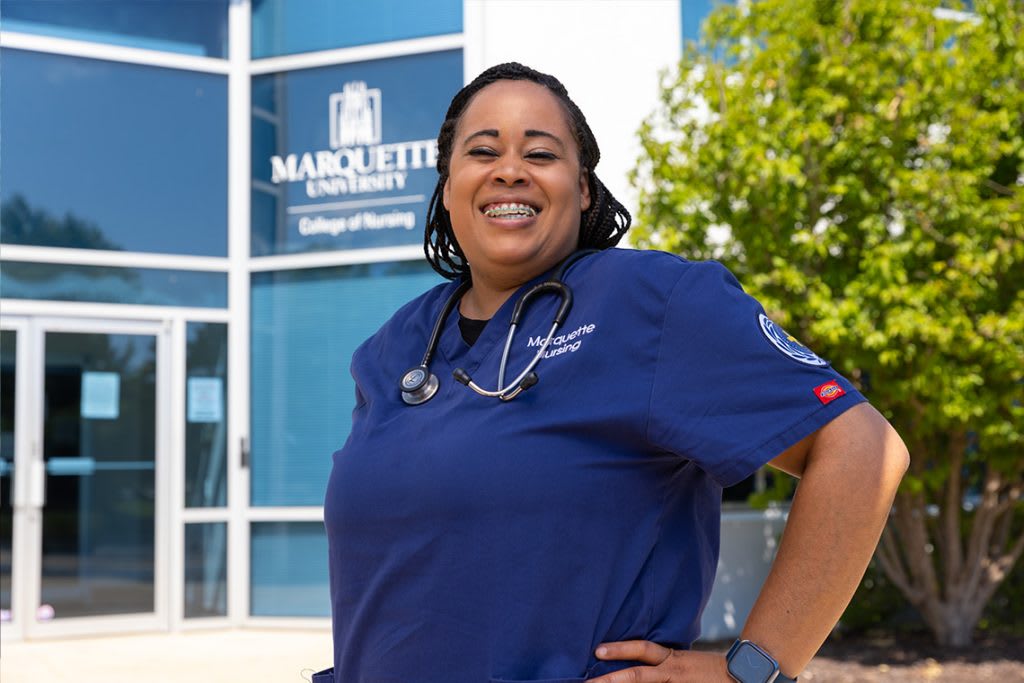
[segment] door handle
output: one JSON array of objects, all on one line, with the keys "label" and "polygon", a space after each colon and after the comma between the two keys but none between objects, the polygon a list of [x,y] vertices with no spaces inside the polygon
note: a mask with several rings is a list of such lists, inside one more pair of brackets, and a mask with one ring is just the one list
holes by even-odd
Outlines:
[{"label": "door handle", "polygon": [[35,459],[30,462],[28,475],[29,473],[28,500],[25,502],[28,507],[42,508],[45,504],[46,464],[41,460]]}]

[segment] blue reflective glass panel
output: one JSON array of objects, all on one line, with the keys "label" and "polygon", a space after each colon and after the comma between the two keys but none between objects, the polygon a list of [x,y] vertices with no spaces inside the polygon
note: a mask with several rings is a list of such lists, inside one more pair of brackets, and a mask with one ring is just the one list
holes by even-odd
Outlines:
[{"label": "blue reflective glass panel", "polygon": [[322,250],[379,247],[421,243],[427,205],[436,184],[436,137],[450,98],[462,85],[462,52],[456,50],[287,72],[252,78],[252,252],[254,256]]},{"label": "blue reflective glass panel", "polygon": [[375,0],[371,2],[359,2],[351,0],[254,0],[252,12],[252,57],[258,58],[437,35],[460,33],[462,29],[462,0]]},{"label": "blue reflective glass panel", "polygon": [[185,507],[224,507],[227,503],[227,377],[228,327],[223,323],[189,322],[187,326],[185,461]]},{"label": "blue reflective glass panel", "polygon": [[4,298],[184,306],[222,308],[227,307],[227,277],[225,273],[141,268],[124,268],[3,261],[0,265],[0,297]]},{"label": "blue reflective glass panel", "polygon": [[701,25],[709,13],[719,4],[723,4],[723,0],[682,0],[680,4],[681,12],[681,24],[684,43],[688,41],[696,42],[700,40]]},{"label": "blue reflective glass panel", "polygon": [[441,280],[424,262],[404,262],[254,274],[252,278],[251,417],[251,504],[258,506],[321,506],[331,463],[331,453],[340,448],[348,434],[355,390],[348,368],[352,352],[404,303]]},{"label": "blue reflective glass panel", "polygon": [[252,616],[330,617],[327,540],[322,522],[260,522],[251,525],[251,576],[250,611]]},{"label": "blue reflective glass panel", "polygon": [[193,0],[186,2],[177,0],[3,0],[3,30],[187,54],[220,57],[227,57],[227,16],[229,0]]},{"label": "blue reflective glass panel", "polygon": [[191,523],[185,525],[184,582],[184,616],[188,618],[226,616],[227,610],[227,523]]},{"label": "blue reflective glass panel", "polygon": [[227,86],[226,76],[6,49],[0,54],[0,115],[5,129],[0,154],[4,182],[0,186],[0,238],[4,243],[213,256],[227,255]]}]

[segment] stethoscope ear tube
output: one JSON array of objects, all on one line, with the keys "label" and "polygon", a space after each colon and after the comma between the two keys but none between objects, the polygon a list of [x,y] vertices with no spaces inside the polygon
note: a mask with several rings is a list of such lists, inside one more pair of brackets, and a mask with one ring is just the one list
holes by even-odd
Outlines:
[{"label": "stethoscope ear tube", "polygon": [[[463,368],[454,369],[453,378],[483,396],[498,398],[503,401],[509,401],[539,382],[539,378],[534,369],[543,357],[558,328],[565,320],[572,307],[573,297],[571,290],[563,281],[564,274],[571,265],[581,258],[599,250],[589,249],[576,252],[565,259],[550,279],[536,284],[521,296],[514,306],[509,327],[509,332],[501,360],[497,390],[491,391],[480,388]],[[560,302],[547,337],[531,361],[517,378],[508,385],[504,385],[505,368],[515,332],[529,301],[537,295],[549,291],[560,296]],[[439,385],[438,377],[429,371],[429,364],[437,347],[444,324],[452,310],[472,284],[467,278],[456,289],[445,303],[431,333],[421,364],[406,371],[399,381],[402,400],[408,405],[418,405],[430,400],[437,392]]]},{"label": "stethoscope ear tube", "polygon": [[559,281],[549,280],[535,285],[520,297],[513,310],[510,325],[518,325],[527,304],[533,297],[546,291],[552,291],[560,296],[561,302],[554,317],[554,323],[561,325],[572,306],[573,300],[571,290],[563,283]]}]

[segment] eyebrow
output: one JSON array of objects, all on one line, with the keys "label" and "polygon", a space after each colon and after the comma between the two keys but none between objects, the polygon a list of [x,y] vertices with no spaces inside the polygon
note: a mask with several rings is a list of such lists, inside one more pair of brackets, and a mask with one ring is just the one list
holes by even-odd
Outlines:
[{"label": "eyebrow", "polygon": [[[524,136],[529,138],[534,137],[540,137],[547,138],[552,140],[564,148],[565,144],[558,136],[546,131],[534,129],[528,129],[524,131]],[[487,137],[500,138],[498,129],[481,129],[471,134],[464,139],[463,144],[467,144],[476,137]]]}]

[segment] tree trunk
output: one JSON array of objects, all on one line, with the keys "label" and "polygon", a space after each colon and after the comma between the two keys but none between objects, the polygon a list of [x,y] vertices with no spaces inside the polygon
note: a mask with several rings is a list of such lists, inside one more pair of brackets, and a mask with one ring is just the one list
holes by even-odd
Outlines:
[{"label": "tree trunk", "polygon": [[[960,535],[960,511],[941,510],[936,520],[933,499],[924,489],[901,490],[897,495],[892,516],[882,537],[876,556],[881,569],[919,613],[939,644],[950,647],[968,647],[972,642],[974,631],[988,602],[1024,552],[1024,533],[1012,534],[1010,528],[1013,515],[1020,505],[1022,483],[1015,477],[1009,480],[994,470],[986,474],[981,500],[970,516],[965,535]],[[936,492],[934,498],[948,505],[956,505],[963,500],[963,479],[954,475],[945,483],[958,489],[951,495],[948,490]],[[959,466],[961,461],[952,459]]]},{"label": "tree trunk", "polygon": [[973,641],[973,635],[982,612],[984,605],[979,605],[976,600],[971,604],[931,601],[923,608],[918,608],[926,624],[933,634],[937,643],[943,646],[955,648],[965,648],[971,645]]}]

